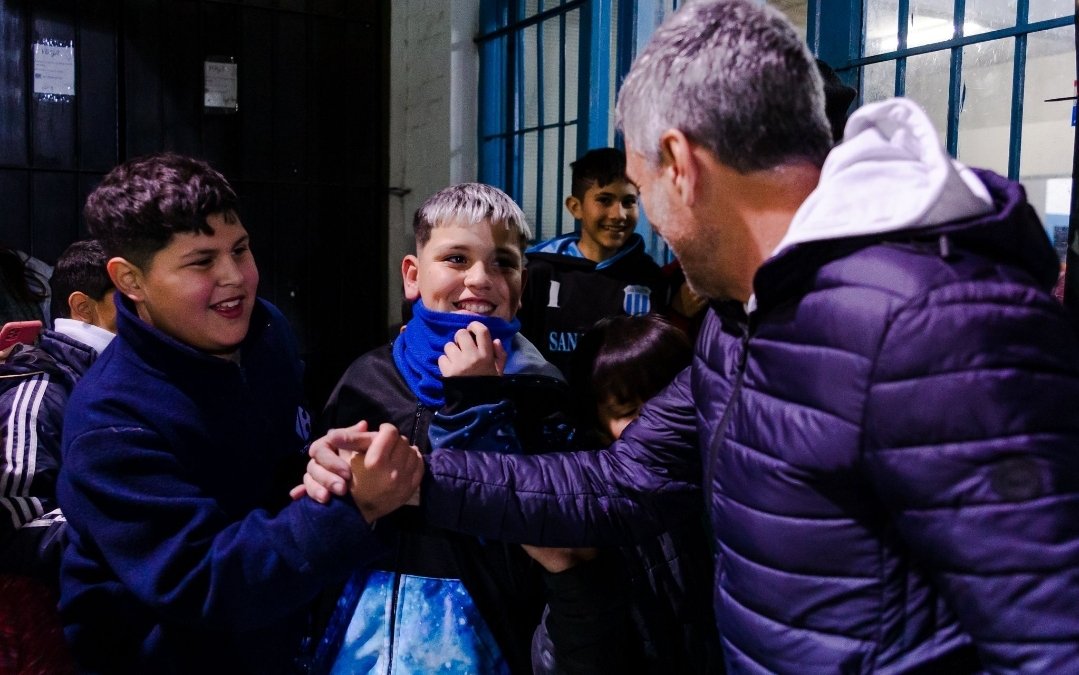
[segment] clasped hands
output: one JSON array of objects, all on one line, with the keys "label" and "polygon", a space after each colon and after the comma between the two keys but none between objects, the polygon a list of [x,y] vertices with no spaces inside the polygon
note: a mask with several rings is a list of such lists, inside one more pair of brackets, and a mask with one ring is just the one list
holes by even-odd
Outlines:
[{"label": "clasped hands", "polygon": [[302,484],[292,489],[289,494],[294,500],[307,496],[323,504],[328,503],[332,497],[350,494],[364,518],[370,523],[408,503],[418,503],[418,492],[424,469],[424,464],[421,453],[391,424],[382,424],[377,431],[368,431],[366,420],[352,426],[329,430],[325,435],[314,442],[309,449],[310,460]]},{"label": "clasped hands", "polygon": [[[422,454],[392,425],[384,422],[376,432],[369,431],[365,420],[353,426],[331,430],[311,445],[309,452],[310,459],[302,484],[292,489],[289,495],[294,499],[308,496],[325,505],[334,496],[350,494],[366,521],[372,522],[406,504],[418,504],[420,483],[424,468]],[[501,376],[508,356],[499,339],[492,339],[487,327],[479,322],[471,322],[467,327],[456,332],[453,341],[446,344],[438,362],[442,377],[488,375]]]}]

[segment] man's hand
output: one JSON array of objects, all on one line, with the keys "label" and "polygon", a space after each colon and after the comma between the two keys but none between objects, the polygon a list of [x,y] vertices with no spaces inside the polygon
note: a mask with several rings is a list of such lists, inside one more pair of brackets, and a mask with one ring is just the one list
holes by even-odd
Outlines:
[{"label": "man's hand", "polygon": [[367,431],[368,425],[366,421],[361,421],[351,427],[329,430],[327,434],[312,443],[308,452],[310,459],[302,484],[290,489],[290,497],[294,500],[307,496],[322,504],[328,503],[333,495],[342,496],[348,494],[348,483],[351,479],[350,458],[356,452],[366,450],[377,434]]},{"label": "man's hand", "polygon": [[403,437],[393,425],[383,423],[365,451],[352,455],[350,463],[352,478],[351,494],[357,506],[366,520],[370,523],[409,502],[419,488],[424,469],[424,462],[420,451]]},{"label": "man's hand", "polygon": [[452,342],[445,344],[443,355],[439,357],[438,364],[443,377],[462,376],[501,376],[508,358],[500,340],[492,340],[488,327],[477,321],[473,321],[466,328],[457,331]]}]

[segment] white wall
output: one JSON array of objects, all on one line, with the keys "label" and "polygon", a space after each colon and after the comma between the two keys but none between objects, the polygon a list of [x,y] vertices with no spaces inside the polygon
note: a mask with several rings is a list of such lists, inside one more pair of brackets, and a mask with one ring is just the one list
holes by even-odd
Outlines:
[{"label": "white wall", "polygon": [[[432,193],[453,183],[475,180],[477,173],[477,107],[478,51],[473,41],[478,32],[478,0],[395,0],[391,5],[390,47],[389,178],[391,193],[388,197],[388,324],[399,323],[401,299],[400,260],[414,248],[410,224],[415,210]],[[392,193],[394,189],[407,190],[407,194],[399,196]]]}]

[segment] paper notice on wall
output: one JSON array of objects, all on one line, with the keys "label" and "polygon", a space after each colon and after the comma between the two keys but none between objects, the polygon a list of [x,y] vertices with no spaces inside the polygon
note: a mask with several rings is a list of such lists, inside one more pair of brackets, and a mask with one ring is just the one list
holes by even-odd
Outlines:
[{"label": "paper notice on wall", "polygon": [[50,40],[44,40],[33,44],[34,92],[47,100],[53,100],[49,97],[67,97],[75,95],[75,61],[73,43]]},{"label": "paper notice on wall", "polygon": [[238,108],[238,90],[237,65],[229,56],[218,59],[207,59],[204,63],[204,107],[207,111],[222,112],[235,112]]}]

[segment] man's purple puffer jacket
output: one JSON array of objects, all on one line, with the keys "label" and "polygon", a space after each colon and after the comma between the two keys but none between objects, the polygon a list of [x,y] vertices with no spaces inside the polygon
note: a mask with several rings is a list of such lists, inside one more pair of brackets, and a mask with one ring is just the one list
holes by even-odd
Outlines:
[{"label": "man's purple puffer jacket", "polygon": [[716,543],[715,611],[729,671],[740,672],[840,673],[989,670],[999,672],[1079,672],[1079,340],[1048,291],[1057,275],[1054,256],[1019,186],[987,173],[978,173],[995,200],[993,215],[907,233],[798,245],[764,264],[755,280],[757,308],[747,317],[740,306],[715,305],[702,329],[693,366],[653,401],[609,451],[526,457],[439,451],[432,456],[424,485],[424,509],[434,523],[482,535],[552,545],[616,542],[658,530],[706,505]]}]

